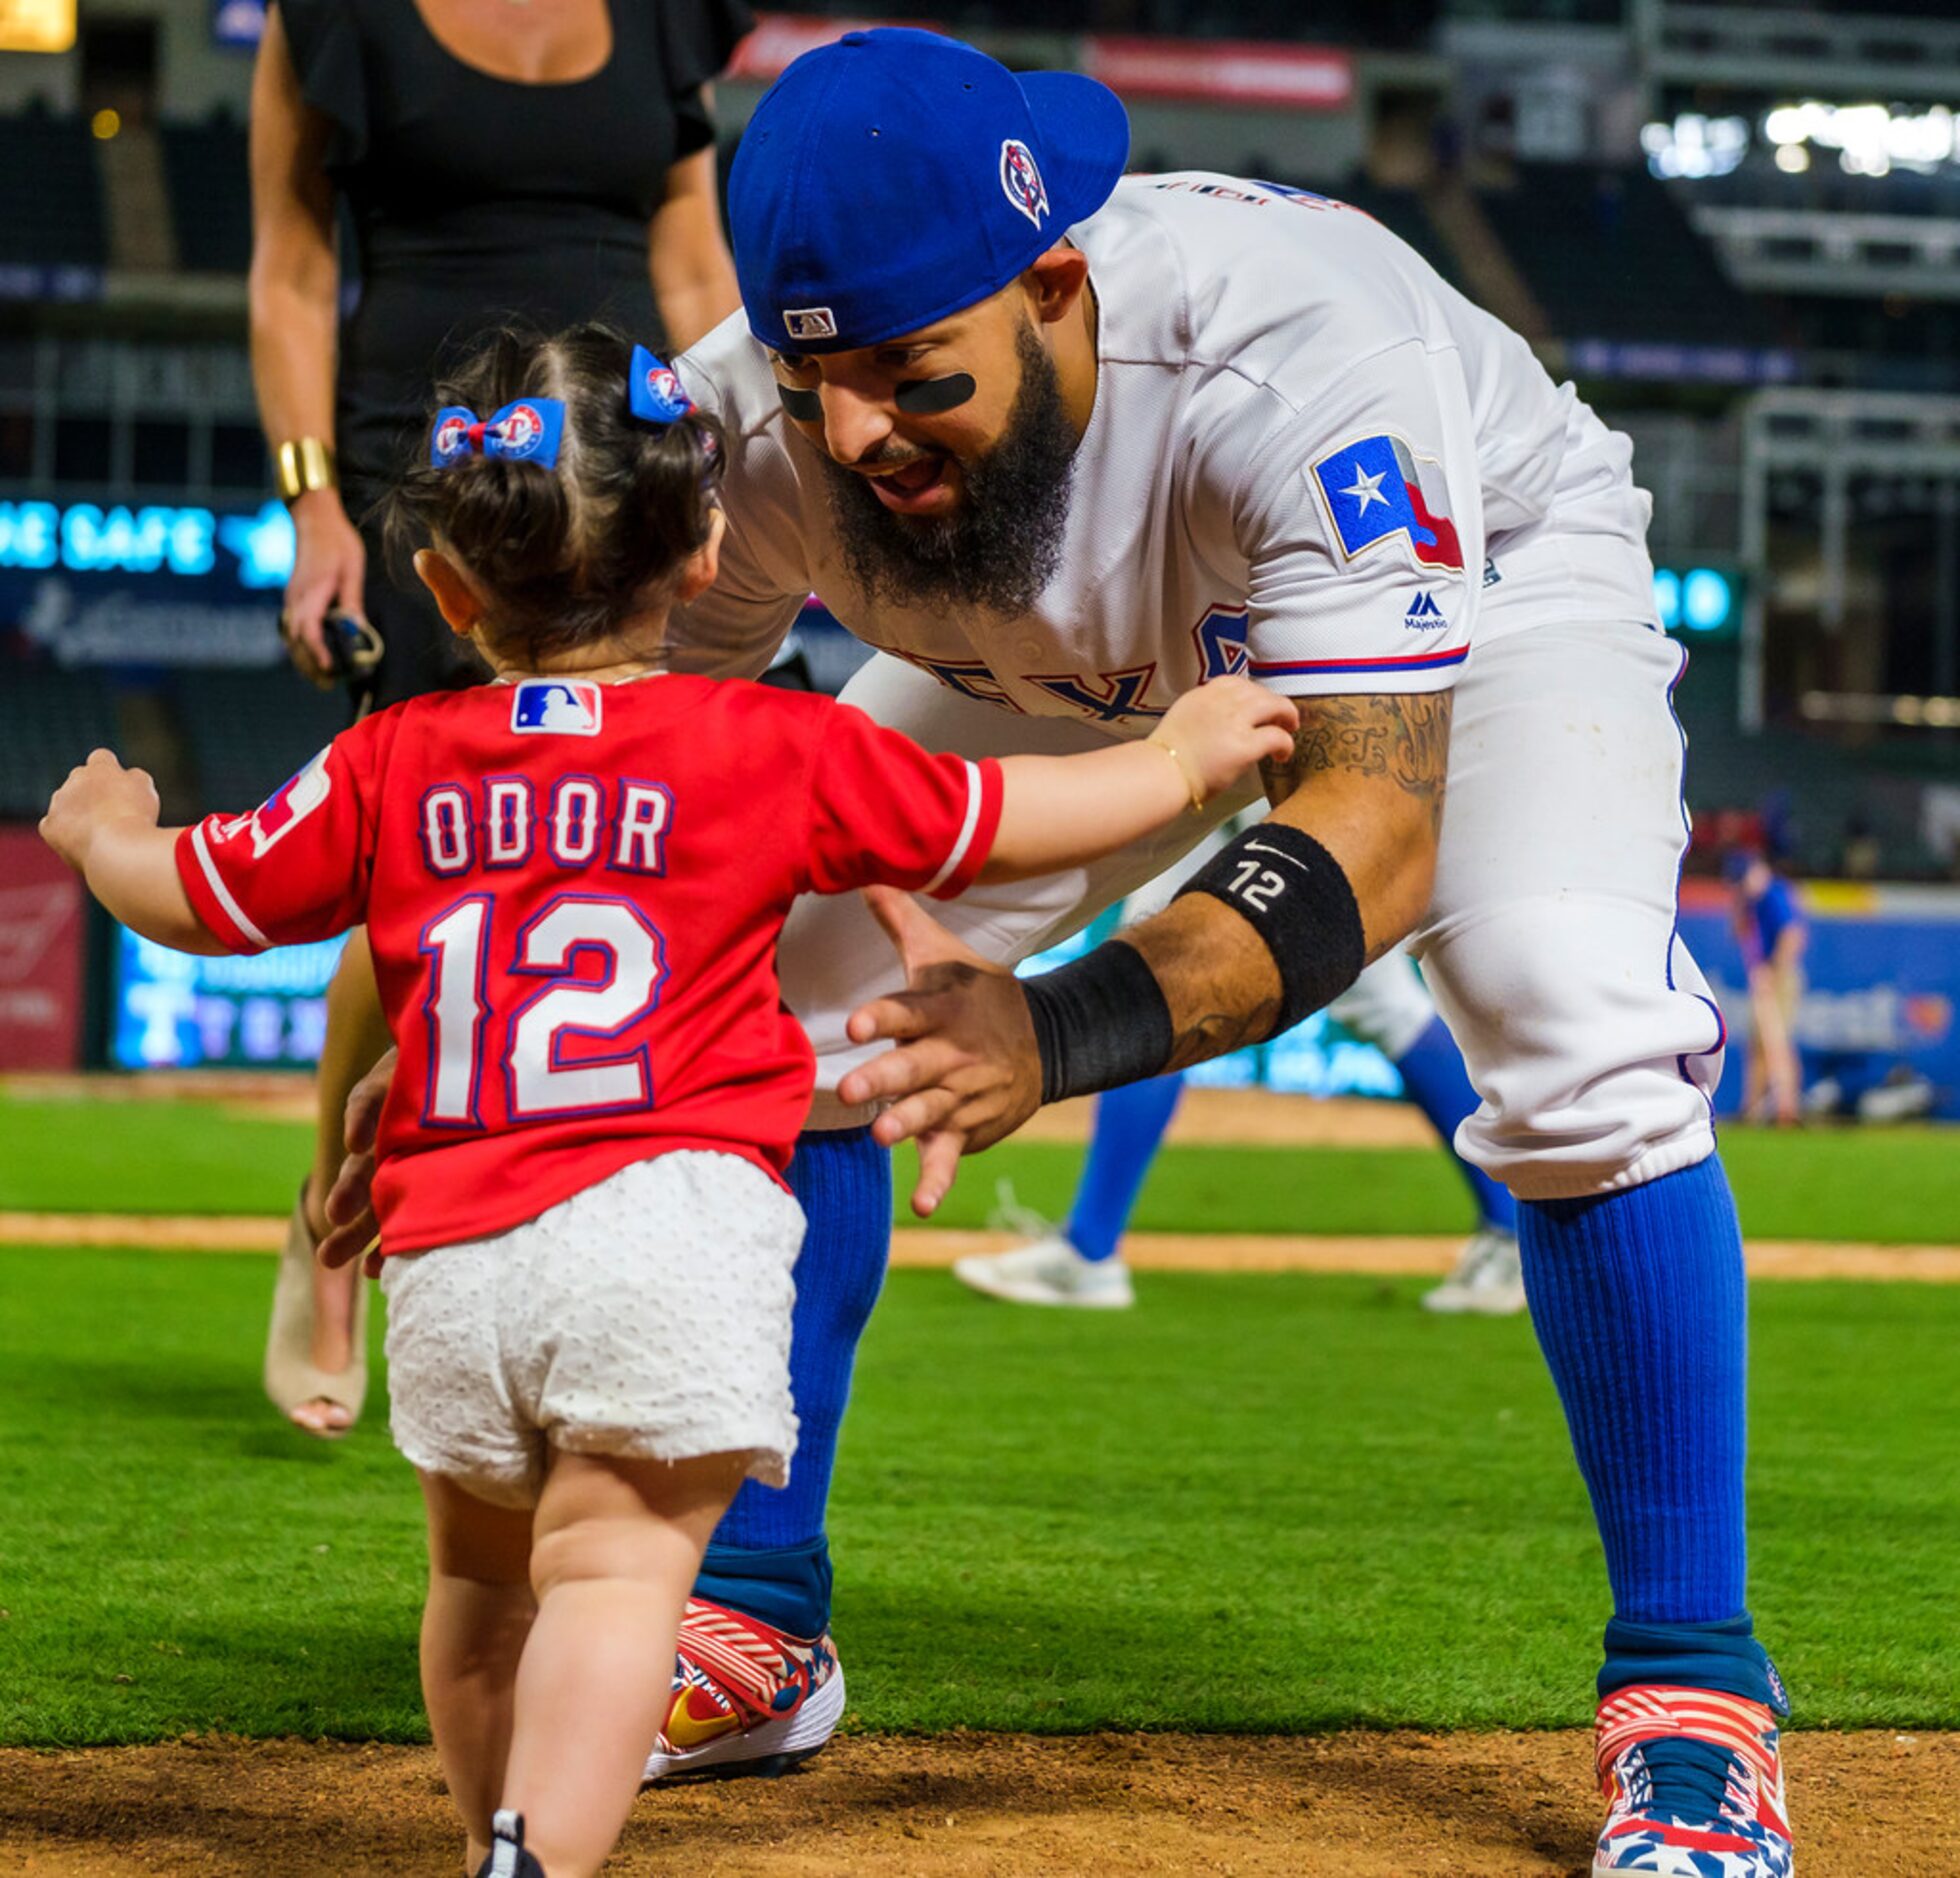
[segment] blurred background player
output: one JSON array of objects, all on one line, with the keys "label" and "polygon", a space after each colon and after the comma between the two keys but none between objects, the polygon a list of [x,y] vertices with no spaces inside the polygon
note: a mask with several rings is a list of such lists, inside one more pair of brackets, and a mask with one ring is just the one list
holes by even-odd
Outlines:
[{"label": "blurred background player", "polygon": [[1745,965],[1752,1022],[1746,1059],[1743,1114],[1780,1125],[1796,1125],[1803,1117],[1802,1073],[1795,1032],[1804,986],[1803,960],[1808,941],[1808,925],[1794,891],[1763,854],[1739,851],[1726,857],[1723,871],[1733,893],[1733,923]]},{"label": "blurred background player", "polygon": [[384,1121],[377,1180],[395,1441],[417,1468],[428,1507],[431,1577],[422,1635],[423,1689],[445,1777],[469,1833],[469,1864],[494,1878],[585,1878],[611,1851],[661,1733],[680,1621],[710,1534],[746,1477],[783,1485],[797,1437],[789,1374],[792,1279],[806,1223],[783,1178],[814,1080],[810,1041],[782,1004],[774,963],[783,920],[797,895],[881,884],[939,894],[1084,864],[1187,815],[1289,744],[1295,707],[1243,679],[1180,700],[1151,740],[1062,759],[937,757],[831,699],[664,673],[667,611],[712,584],[723,521],[714,501],[721,442],[656,358],[590,325],[545,341],[501,336],[442,385],[426,465],[403,483],[390,514],[451,630],[471,641],[495,681],[362,719],[255,813],[164,830],[152,781],[100,750],[55,795],[43,832],[118,918],[162,944],[243,954],[328,936],[366,918],[402,1068]]},{"label": "blurred background player", "polygon": [[[1083,1308],[1126,1308],[1135,1301],[1132,1277],[1119,1248],[1137,1201],[1178,1106],[1186,1079],[1179,1073],[1109,1089],[1095,1098],[1092,1126],[1077,1190],[1064,1223],[1053,1227],[1026,1208],[1003,1203],[1002,1222],[1029,1235],[1029,1243],[997,1253],[966,1256],[951,1267],[956,1278],[977,1292],[1009,1302]],[[1386,1055],[1401,1076],[1407,1097],[1429,1121],[1471,1193],[1478,1221],[1448,1280],[1423,1295],[1424,1308],[1438,1312],[1513,1316],[1526,1308],[1517,1241],[1515,1203],[1505,1187],[1455,1153],[1456,1127],[1479,1105],[1460,1054],[1406,953],[1398,947],[1371,966],[1329,1009],[1329,1016]],[[1162,910],[1178,889],[1242,827],[1237,817],[1182,861],[1089,928],[1091,942]]]},{"label": "blurred background player", "polygon": [[[486,326],[516,316],[549,333],[581,319],[609,318],[670,355],[705,333],[738,303],[719,213],[709,86],[751,20],[742,0],[663,0],[657,7],[579,0],[486,13],[466,0],[279,0],[268,13],[252,89],[251,362],[263,423],[297,536],[282,625],[297,669],[321,683],[349,674],[341,618],[367,620],[379,633],[379,665],[357,677],[360,709],[480,679],[472,649],[449,634],[419,585],[396,586],[377,551],[376,506],[412,451],[428,386]],[[367,1381],[358,1289],[310,1259],[339,1157],[346,1092],[387,1044],[362,934],[354,933],[329,995],[316,1148],[280,1268],[264,1375],[271,1400],[311,1434],[338,1436],[359,1416]],[[356,244],[347,280],[336,254],[336,219],[344,207]]]}]

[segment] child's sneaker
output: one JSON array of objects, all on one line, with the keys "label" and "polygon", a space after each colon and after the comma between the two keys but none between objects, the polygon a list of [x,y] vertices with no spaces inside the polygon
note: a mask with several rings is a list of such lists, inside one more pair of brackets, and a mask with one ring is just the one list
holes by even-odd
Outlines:
[{"label": "child's sneaker", "polygon": [[493,1841],[490,1853],[478,1869],[476,1878],[546,1878],[543,1865],[524,1846],[524,1823],[521,1814],[501,1809],[493,1815]]},{"label": "child's sneaker", "polygon": [[1611,1808],[1594,1855],[1593,1878],[1626,1878],[1626,1874],[1651,1874],[1674,1878],[1792,1878],[1793,1851],[1785,1801],[1776,1716],[1768,1706],[1741,1697],[1686,1687],[1642,1685],[1621,1689],[1599,1704],[1596,1719],[1596,1763],[1602,1791]]}]

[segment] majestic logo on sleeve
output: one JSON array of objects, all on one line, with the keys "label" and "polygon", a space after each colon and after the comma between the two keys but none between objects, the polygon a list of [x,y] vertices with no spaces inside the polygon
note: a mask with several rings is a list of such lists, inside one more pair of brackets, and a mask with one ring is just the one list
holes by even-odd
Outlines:
[{"label": "majestic logo on sleeve", "polygon": [[1012,206],[1040,230],[1043,220],[1051,211],[1044,183],[1032,153],[1024,143],[1010,138],[1002,143],[1000,176],[1003,190]]},{"label": "majestic logo on sleeve", "polygon": [[1464,563],[1440,463],[1417,455],[1401,437],[1382,433],[1346,445],[1314,464],[1311,474],[1330,519],[1343,561],[1351,561],[1396,534],[1406,536],[1415,562],[1421,566],[1461,571]]},{"label": "majestic logo on sleeve", "polygon": [[514,733],[597,736],[601,722],[601,691],[597,684],[564,680],[530,679],[516,685],[510,726]]}]

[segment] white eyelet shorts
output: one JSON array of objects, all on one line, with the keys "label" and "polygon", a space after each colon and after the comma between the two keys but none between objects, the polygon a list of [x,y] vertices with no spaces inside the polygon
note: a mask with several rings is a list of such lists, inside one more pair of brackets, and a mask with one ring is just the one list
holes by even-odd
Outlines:
[{"label": "white eyelet shorts", "polygon": [[445,1476],[490,1503],[521,1509],[537,1504],[549,1449],[673,1461],[715,1453],[748,1451],[752,1478],[784,1485],[798,1429],[788,1379],[794,1268],[806,1225],[799,1205],[756,1166],[733,1154],[682,1149],[636,1163],[499,1236],[386,1259],[383,1270],[393,1440],[416,1468]]}]

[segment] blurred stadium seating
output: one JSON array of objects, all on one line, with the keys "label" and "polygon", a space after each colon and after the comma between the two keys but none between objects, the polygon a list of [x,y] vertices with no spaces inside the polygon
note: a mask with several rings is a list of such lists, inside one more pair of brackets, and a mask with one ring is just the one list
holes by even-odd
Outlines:
[{"label": "blurred stadium seating", "polygon": [[0,116],[0,263],[48,268],[106,268],[109,258],[104,198],[95,142],[85,121],[32,111],[13,117]]},{"label": "blurred stadium seating", "polygon": [[121,748],[110,681],[101,672],[40,669],[31,673],[8,661],[0,664],[0,821],[36,822],[45,810],[49,797],[75,764],[97,746]]},{"label": "blurred stadium seating", "polygon": [[184,744],[197,813],[247,810],[265,799],[348,724],[348,708],[344,695],[324,693],[299,682],[290,672],[282,669],[265,672],[209,671],[177,674],[167,699]]},{"label": "blurred stadium seating", "polygon": [[[1305,12],[1280,0],[907,0],[884,11],[961,29],[1017,63],[1096,62],[1104,34],[1272,42],[1274,58],[1319,45],[1353,75],[1346,101],[1295,111],[1194,88],[1132,97],[1138,168],[1228,167],[1332,194],[1371,214],[1530,337],[1552,368],[1637,439],[1636,473],[1656,495],[1656,561],[1720,569],[1736,613],[1706,637],[1680,702],[1695,748],[1690,795],[1708,827],[1754,826],[1767,799],[1807,870],[1870,866],[1915,879],[1960,874],[1960,858],[1926,845],[1921,797],[1957,777],[1960,732],[1883,708],[1891,693],[1960,694],[1960,427],[1901,441],[1896,475],[1877,442],[1848,470],[1820,440],[1810,457],[1752,471],[1761,386],[1960,398],[1960,142],[1921,160],[1960,89],[1960,32],[1949,0],[1843,0],[1798,11],[1744,0],[1337,0]],[[114,161],[80,55],[70,61],[0,53],[0,658],[0,817],[27,818],[77,749],[130,725],[132,688],[115,669],[62,669],[23,622],[47,597],[18,570],[39,566],[8,533],[17,505],[205,504],[236,555],[268,496],[244,353],[244,275],[250,256],[245,55],[165,60]],[[174,787],[187,805],[238,806],[277,784],[337,726],[339,705],[265,669],[179,671],[136,681],[145,732],[175,746]],[[258,656],[277,590],[213,593],[233,564],[221,545],[199,588],[134,568],[96,577],[121,631],[149,605],[169,620],[174,665],[208,616],[215,665]],[[166,230],[155,248],[129,240],[129,150],[151,152]],[[721,89],[723,168],[770,69],[739,65]],[[129,0],[179,36],[209,33],[208,13],[187,0]],[[1775,111],[1819,100],[1865,115],[1775,133]],[[1816,696],[1851,698],[1850,727],[1809,708]]]},{"label": "blurred stadium seating", "polygon": [[237,121],[221,118],[198,124],[164,122],[159,131],[169,199],[181,266],[187,271],[243,274],[249,265],[251,253],[250,201],[246,164],[246,131]]}]

